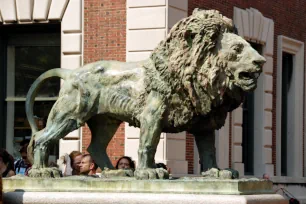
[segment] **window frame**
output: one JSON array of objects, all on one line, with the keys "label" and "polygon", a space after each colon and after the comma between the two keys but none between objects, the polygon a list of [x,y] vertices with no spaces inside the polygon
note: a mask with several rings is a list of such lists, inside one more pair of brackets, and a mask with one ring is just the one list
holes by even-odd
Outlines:
[{"label": "window frame", "polygon": [[[293,148],[289,149],[287,148],[288,153],[291,159],[288,159],[287,170],[287,176],[292,177],[303,177],[303,121],[303,111],[305,107],[304,92],[304,76],[304,43],[288,37],[279,34],[277,41],[278,48],[277,53],[277,76],[276,97],[277,101],[276,106],[276,175],[281,177],[281,122],[282,92],[282,67],[283,51],[293,55],[293,72],[292,79],[293,77],[294,95],[294,100],[292,109],[293,113],[294,123],[293,121],[294,126],[293,131],[294,131],[292,141]],[[304,176],[306,171],[304,170]]]},{"label": "window frame", "polygon": [[[14,103],[19,102],[26,101],[26,97],[16,97],[9,93],[14,93],[15,86],[15,82],[14,75],[10,75],[10,73],[14,73],[15,67],[15,48],[19,46],[31,46],[35,47],[44,46],[53,47],[51,46],[61,47],[61,38],[60,33],[42,33],[32,34],[13,34],[9,35],[6,48],[7,52],[6,80],[6,91],[5,95],[6,111],[6,138],[5,145],[6,143],[6,148],[9,152],[13,153],[14,149],[14,120],[15,116],[14,113],[15,107]],[[59,97],[36,97],[34,101],[56,101]]]}]

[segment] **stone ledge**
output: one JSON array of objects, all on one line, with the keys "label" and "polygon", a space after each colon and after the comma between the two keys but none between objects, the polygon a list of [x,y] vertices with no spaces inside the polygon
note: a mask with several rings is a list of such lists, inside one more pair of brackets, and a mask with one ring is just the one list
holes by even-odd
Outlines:
[{"label": "stone ledge", "polygon": [[305,184],[306,182],[306,178],[304,177],[295,177],[279,176],[275,176],[270,178],[273,183],[277,183],[288,184],[288,183],[293,184]]},{"label": "stone ledge", "polygon": [[281,195],[274,194],[256,195],[202,195],[180,194],[162,194],[128,193],[105,193],[59,192],[9,192],[4,194],[4,203],[13,204],[49,204],[53,203],[60,204],[90,204],[94,203],[113,204],[145,204],[149,203],[168,204],[180,203],[189,204],[197,203],[198,204],[288,204],[288,201],[284,199]]},{"label": "stone ledge", "polygon": [[75,176],[55,179],[46,179],[22,177],[14,176],[16,177],[7,178],[3,179],[3,192],[55,192],[103,192],[126,193],[152,193],[195,194],[239,195],[270,194],[274,194],[272,189],[273,183],[269,181],[254,179],[220,180],[221,179],[209,179],[201,177],[193,177],[165,180],[137,180],[134,178],[114,178],[110,179],[106,178],[78,177]]}]

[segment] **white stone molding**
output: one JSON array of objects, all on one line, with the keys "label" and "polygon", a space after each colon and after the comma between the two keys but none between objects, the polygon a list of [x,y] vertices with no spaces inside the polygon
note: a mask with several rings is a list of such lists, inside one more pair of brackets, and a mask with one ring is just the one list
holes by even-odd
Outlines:
[{"label": "white stone molding", "polygon": [[[171,26],[182,18],[187,17],[188,9],[187,10],[188,0],[177,0],[173,1],[169,0],[127,0],[127,22],[126,61],[139,61],[148,58],[151,52],[157,45],[160,41],[164,39]],[[162,162],[168,165],[172,170],[172,174],[187,174],[188,170],[188,163],[185,159],[186,155],[185,145],[186,147],[186,134],[184,131],[183,133],[173,134],[162,133],[160,141],[158,145],[155,157],[155,162]],[[137,152],[139,143],[139,128],[130,127],[126,122],[125,129],[125,155],[131,156],[137,163],[138,156]]]},{"label": "white stone molding", "polygon": [[[258,80],[257,87],[254,93],[254,152],[256,149],[256,154],[254,154],[254,175],[260,176],[264,173],[269,173],[270,175],[274,175],[274,167],[272,163],[272,104],[273,82],[273,62],[274,24],[273,20],[265,17],[256,9],[252,8],[244,10],[236,7],[234,7],[234,22],[240,36],[244,37],[246,40],[263,45],[263,55],[267,61],[263,68],[263,72]],[[244,169],[242,161],[242,141],[239,139],[242,134],[242,124],[237,123],[233,120],[232,124],[230,124],[232,128],[232,167],[238,169],[239,173],[243,175],[242,169]],[[235,110],[232,115],[236,117],[240,114],[242,119],[242,111],[238,114]]]},{"label": "white stone molding", "polygon": [[49,12],[48,19],[51,20],[58,20],[62,19],[63,15],[64,14],[69,1],[70,0],[52,0],[52,1]]},{"label": "white stone molding", "polygon": [[59,154],[60,156],[66,154],[64,153],[68,153],[68,154],[73,151],[77,150],[81,150],[81,140],[65,140],[61,139],[59,145]]},{"label": "white stone molding", "polygon": [[[80,67],[82,65],[83,51],[83,0],[70,0],[67,6],[64,14],[62,18],[61,27],[61,53],[62,51],[61,60],[61,64],[62,68],[66,68],[73,69]],[[68,134],[65,138],[68,139],[75,139],[80,140],[80,134],[81,130],[79,129]],[[71,147],[62,143],[60,146],[62,152],[68,152],[65,150],[67,147],[67,150]],[[62,12],[66,5],[64,4],[58,6],[58,14]],[[77,149],[81,149],[81,145],[79,145]]]},{"label": "white stone molding", "polygon": [[[0,21],[3,25],[10,24],[26,23],[30,24],[38,22],[41,23],[48,23],[49,20],[61,22],[61,67],[63,68],[74,69],[80,67],[83,62],[83,0],[0,0]],[[75,130],[64,137],[70,140],[75,138],[75,141],[63,142],[65,140],[61,140],[60,145],[60,153],[70,152],[71,149],[76,150],[81,150],[80,137],[80,130]]]},{"label": "white stone molding", "polygon": [[[166,8],[164,7],[156,7],[152,8],[148,7],[143,7],[145,8],[129,9],[128,11],[129,19],[135,19],[127,22],[127,27],[129,27],[129,30],[137,29],[137,30],[141,29],[160,28],[165,28],[167,22],[160,19],[165,19],[166,13]],[[151,15],[153,11],[154,15]]]},{"label": "white stone molding", "polygon": [[[229,114],[228,114],[224,125],[220,130],[216,131],[215,130],[216,138],[215,136],[216,155],[216,159],[218,167],[222,169],[230,167],[229,166]],[[197,160],[197,164],[199,161],[200,160]],[[196,168],[195,164],[194,162],[194,165]]]},{"label": "white stone molding", "polygon": [[244,176],[244,166],[242,162],[242,145],[241,147],[242,141],[242,127],[243,119],[242,114],[243,116],[243,111],[242,107],[238,107],[238,108],[234,110],[231,114],[232,114],[232,122],[231,127],[232,125],[231,131],[232,129],[231,133],[232,137],[231,142],[232,149],[231,147],[231,163],[233,164],[230,166],[238,171],[240,176]]},{"label": "white stone molding", "polygon": [[288,94],[288,103],[290,104],[292,116],[291,118],[292,126],[291,130],[292,132],[292,136],[286,145],[291,148],[287,148],[287,176],[296,177],[303,177],[303,109],[305,105],[303,105],[304,99],[303,97],[304,93],[304,70],[305,66],[304,61],[304,43],[284,36],[280,35],[277,40],[278,47],[277,54],[277,87],[276,126],[276,175],[281,177],[281,121],[282,115],[281,117],[282,94],[281,95],[282,87],[282,55],[284,51],[293,55],[293,67],[292,82],[293,88]]},{"label": "white stone molding", "polygon": [[0,8],[3,22],[13,22],[17,21],[17,14],[15,0],[2,0],[0,3]]},{"label": "white stone molding", "polygon": [[[72,21],[69,21],[70,25],[66,25],[66,29],[72,30],[68,26],[76,28],[72,31],[81,31],[82,29],[81,24],[82,20],[82,6],[81,1],[70,0],[0,0],[0,20],[3,24],[22,23],[28,23],[41,22],[46,23],[50,20],[57,21],[61,21],[64,15],[71,19],[70,15],[76,18]],[[67,6],[69,2],[69,7]],[[78,27],[75,25],[79,25]]]},{"label": "white stone molding", "polygon": [[168,0],[127,0],[127,8],[136,8],[147,7],[164,6],[166,5],[166,1]]},{"label": "white stone molding", "polygon": [[16,0],[17,16],[17,17],[20,22],[27,21],[31,21],[32,19],[33,5],[34,1],[32,0]]},{"label": "white stone molding", "polygon": [[141,30],[129,30],[127,36],[127,41],[130,43],[127,43],[126,50],[129,52],[137,52],[148,51],[152,51],[161,40],[159,39],[164,39],[166,34],[165,29],[163,28],[157,28],[159,29]]},{"label": "white stone molding", "polygon": [[34,0],[33,17],[34,20],[43,21],[47,20],[47,18],[49,11],[51,3],[51,0]]}]

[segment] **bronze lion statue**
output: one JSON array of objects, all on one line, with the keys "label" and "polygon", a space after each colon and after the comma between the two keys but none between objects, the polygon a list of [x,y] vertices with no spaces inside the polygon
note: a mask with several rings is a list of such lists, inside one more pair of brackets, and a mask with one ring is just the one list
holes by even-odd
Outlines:
[{"label": "bronze lion statue", "polygon": [[[249,43],[235,33],[235,28],[231,20],[223,16],[215,10],[200,10],[196,9],[192,15],[179,21],[173,27],[165,39],[155,49],[147,60],[136,62],[98,61],[73,70],[61,69],[52,69],[41,75],[33,84],[28,93],[26,103],[26,113],[32,129],[32,137],[28,150],[29,157],[34,164],[28,175],[35,177],[56,177],[60,175],[53,169],[47,168],[48,148],[69,133],[87,123],[92,133],[92,138],[88,151],[101,168],[113,168],[106,152],[107,146],[120,124],[124,121],[135,127],[140,127],[140,142],[138,152],[138,166],[134,173],[136,178],[143,179],[168,178],[167,172],[156,168],[154,159],[161,132],[175,133],[183,131],[187,131],[193,134],[199,151],[200,158],[204,171],[217,166],[215,157],[214,136],[214,131],[224,125],[227,113],[238,107],[243,100],[245,92],[253,91],[256,87],[257,80],[262,70],[265,59],[252,48]],[[65,82],[60,91],[58,99],[52,108],[45,128],[39,132],[33,118],[33,105],[36,94],[43,82],[52,77],[61,77]]]}]

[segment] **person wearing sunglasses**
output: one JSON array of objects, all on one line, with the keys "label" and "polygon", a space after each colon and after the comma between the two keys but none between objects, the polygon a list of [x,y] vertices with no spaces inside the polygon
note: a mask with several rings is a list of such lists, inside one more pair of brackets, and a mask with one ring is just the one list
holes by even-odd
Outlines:
[{"label": "person wearing sunglasses", "polygon": [[21,155],[21,159],[20,159],[16,161],[14,167],[15,165],[15,170],[16,174],[19,174],[26,175],[27,170],[31,167],[31,165],[27,157],[27,148],[30,140],[26,139],[20,143],[21,148],[20,149],[19,151]]}]

